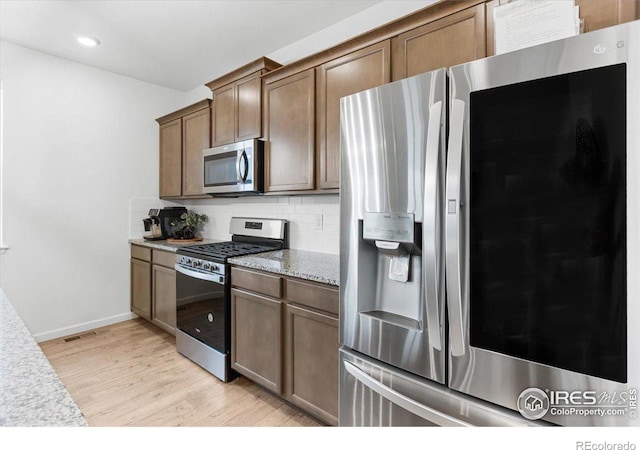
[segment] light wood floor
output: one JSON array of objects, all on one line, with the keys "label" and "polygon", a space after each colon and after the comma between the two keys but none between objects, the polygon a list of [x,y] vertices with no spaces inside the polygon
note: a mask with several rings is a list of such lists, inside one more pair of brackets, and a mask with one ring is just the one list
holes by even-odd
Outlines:
[{"label": "light wood floor", "polygon": [[96,334],[84,333],[81,338],[66,343],[64,338],[43,342],[40,346],[85,417],[90,426],[311,426],[321,425],[310,417],[290,406],[279,398],[241,376],[230,383],[224,383],[175,351],[174,337],[141,319],[134,319],[94,330]]}]

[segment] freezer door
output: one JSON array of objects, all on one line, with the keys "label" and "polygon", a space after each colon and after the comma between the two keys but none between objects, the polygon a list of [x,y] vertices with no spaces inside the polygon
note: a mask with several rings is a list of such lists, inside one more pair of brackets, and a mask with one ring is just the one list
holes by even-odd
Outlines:
[{"label": "freezer door", "polygon": [[444,191],[446,100],[446,71],[441,69],[346,97],[341,100],[341,223],[340,254],[341,343],[346,346],[412,373],[440,382],[445,383],[444,272],[444,247],[441,237],[443,233],[441,220]]},{"label": "freezer door", "polygon": [[524,409],[522,393],[535,388],[549,411],[541,418],[562,425],[634,425],[633,397],[640,382],[640,357],[635,343],[640,342],[640,284],[634,275],[640,268],[640,242],[637,230],[640,226],[638,202],[640,178],[626,175],[640,173],[640,161],[636,151],[640,146],[639,116],[640,92],[640,22],[635,22],[450,68],[451,104],[446,191],[446,275],[450,329],[450,388],[514,409]]},{"label": "freezer door", "polygon": [[540,426],[546,424],[528,421],[514,412],[463,396],[439,384],[417,377],[344,348],[340,352],[340,426]]}]

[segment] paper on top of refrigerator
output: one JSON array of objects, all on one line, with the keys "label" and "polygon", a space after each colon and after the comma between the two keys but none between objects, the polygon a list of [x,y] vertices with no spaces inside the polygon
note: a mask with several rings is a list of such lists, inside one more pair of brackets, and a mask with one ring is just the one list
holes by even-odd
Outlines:
[{"label": "paper on top of refrigerator", "polygon": [[495,49],[496,55],[548,42],[573,36],[579,34],[581,23],[579,17],[579,8],[573,0],[554,0],[550,1],[528,0],[517,0],[499,6],[494,9]]}]

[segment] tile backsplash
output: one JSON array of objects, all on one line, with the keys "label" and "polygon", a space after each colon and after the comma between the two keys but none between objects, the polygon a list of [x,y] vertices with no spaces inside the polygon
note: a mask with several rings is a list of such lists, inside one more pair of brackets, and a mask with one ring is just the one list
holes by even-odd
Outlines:
[{"label": "tile backsplash", "polygon": [[129,203],[130,217],[130,238],[139,238],[145,234],[142,219],[147,218],[149,209],[170,206],[185,206],[188,210],[207,215],[208,219],[201,231],[202,237],[223,240],[230,240],[229,227],[230,217],[249,217],[285,219],[289,221],[289,246],[294,249],[334,254],[339,254],[339,197],[336,193],[327,195],[281,197],[263,196],[232,198],[221,198],[176,202],[170,202],[152,198],[131,198]]}]

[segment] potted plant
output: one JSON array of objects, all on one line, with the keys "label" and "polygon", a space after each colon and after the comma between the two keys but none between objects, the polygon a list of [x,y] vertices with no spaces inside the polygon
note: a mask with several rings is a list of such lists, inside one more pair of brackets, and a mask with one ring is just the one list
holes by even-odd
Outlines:
[{"label": "potted plant", "polygon": [[193,212],[187,212],[189,213],[184,213],[180,216],[180,220],[173,220],[171,223],[172,226],[178,228],[173,233],[175,239],[192,239],[196,237],[200,224],[205,223],[208,219],[206,215]]}]

